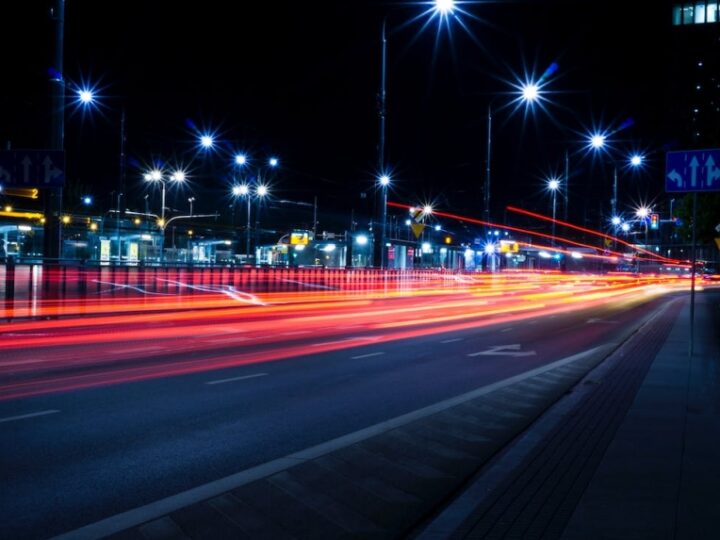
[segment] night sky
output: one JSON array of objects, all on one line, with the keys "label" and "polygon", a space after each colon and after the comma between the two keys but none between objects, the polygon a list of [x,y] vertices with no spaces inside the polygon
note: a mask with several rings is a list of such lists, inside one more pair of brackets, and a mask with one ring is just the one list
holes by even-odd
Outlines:
[{"label": "night sky", "polygon": [[[620,206],[643,201],[662,202],[663,151],[673,141],[666,128],[670,12],[662,3],[576,1],[461,2],[458,18],[437,36],[437,18],[422,31],[427,18],[413,19],[430,7],[425,2],[232,2],[207,0],[201,3],[69,0],[66,5],[65,76],[70,84],[86,82],[96,85],[102,103],[99,111],[83,114],[68,108],[65,142],[68,174],[67,207],[80,193],[91,192],[101,206],[110,206],[111,192],[118,189],[120,111],[124,106],[127,119],[127,205],[138,210],[146,190],[140,175],[153,162],[171,166],[177,162],[191,167],[192,188],[170,202],[181,206],[188,195],[196,196],[196,211],[227,211],[233,172],[230,149],[243,149],[258,166],[270,155],[278,155],[283,166],[274,174],[272,187],[275,198],[303,202],[319,199],[321,229],[345,227],[351,208],[358,214],[372,210],[377,163],[378,128],[377,107],[380,67],[380,30],[384,16],[388,25],[388,101],[387,162],[392,168],[393,188],[389,199],[412,204],[431,201],[445,210],[481,217],[485,162],[487,106],[493,102],[492,216],[501,222],[506,203],[549,212],[549,198],[542,179],[563,172],[563,154],[569,148],[571,163],[570,216],[576,221],[595,222],[609,207],[612,166],[593,159],[585,150],[584,134],[594,126],[615,131],[631,117],[633,124],[611,135],[618,159],[633,149],[648,153],[648,166],[640,176],[621,169]],[[30,5],[0,8],[12,31],[3,35],[4,83],[0,98],[0,140],[4,148],[44,148],[47,143],[49,104],[46,72],[51,63],[52,28],[45,11],[50,2],[39,0]],[[512,84],[527,78],[538,79],[553,62],[559,69],[546,80],[544,108],[529,114],[508,103],[517,97]],[[197,154],[196,135],[208,129],[221,139],[219,152],[203,157]]]}]

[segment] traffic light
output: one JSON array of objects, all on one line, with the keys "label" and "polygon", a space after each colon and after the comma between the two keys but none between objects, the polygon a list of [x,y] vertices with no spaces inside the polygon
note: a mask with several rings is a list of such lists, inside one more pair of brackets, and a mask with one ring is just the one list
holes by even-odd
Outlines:
[{"label": "traffic light", "polygon": [[653,230],[658,230],[659,228],[659,214],[655,213],[654,213],[650,215],[650,229]]}]

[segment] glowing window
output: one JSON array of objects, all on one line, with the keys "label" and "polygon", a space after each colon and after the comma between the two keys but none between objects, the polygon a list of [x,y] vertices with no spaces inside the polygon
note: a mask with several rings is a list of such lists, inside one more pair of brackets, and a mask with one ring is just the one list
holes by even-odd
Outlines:
[{"label": "glowing window", "polygon": [[688,25],[693,23],[694,7],[691,5],[687,6],[682,7],[683,14],[683,24]]},{"label": "glowing window", "polygon": [[705,24],[705,2],[703,1],[695,3],[694,18],[694,24]]},{"label": "glowing window", "polygon": [[683,24],[682,23],[682,6],[678,5],[673,6],[672,20],[672,24],[676,26]]},{"label": "glowing window", "polygon": [[718,23],[718,5],[714,2],[710,2],[712,3],[708,3],[706,10],[706,21],[709,23]]}]

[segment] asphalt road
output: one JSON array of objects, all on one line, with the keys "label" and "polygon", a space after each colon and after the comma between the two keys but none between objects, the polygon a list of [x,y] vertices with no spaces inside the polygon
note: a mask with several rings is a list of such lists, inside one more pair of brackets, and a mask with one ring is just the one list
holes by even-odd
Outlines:
[{"label": "asphalt road", "polygon": [[[302,332],[292,337],[294,350],[305,353],[289,358],[184,374],[0,401],[0,521],[3,538],[46,538],[346,434],[600,345],[612,342],[668,299],[664,297],[641,303],[613,303],[587,310],[552,315],[451,332],[433,333],[431,323],[419,335],[388,341],[358,339],[340,349],[326,350],[327,337]],[[93,347],[84,345],[81,353],[92,363]],[[222,355],[231,354],[234,345],[228,341],[222,345]],[[132,362],[143,362],[142,354]]]}]

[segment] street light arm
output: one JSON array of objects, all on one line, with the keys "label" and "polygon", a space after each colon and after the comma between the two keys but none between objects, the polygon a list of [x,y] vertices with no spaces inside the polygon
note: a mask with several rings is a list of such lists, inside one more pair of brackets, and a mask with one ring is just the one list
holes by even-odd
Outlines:
[{"label": "street light arm", "polygon": [[214,214],[203,214],[185,215],[175,216],[167,220],[162,228],[165,229],[172,221],[182,219],[200,218],[211,217],[217,217],[220,215],[216,213]]},{"label": "street light arm", "polygon": [[300,206],[310,207],[314,207],[315,206],[311,203],[297,201],[287,200],[282,200],[276,201],[281,204],[292,204]]},{"label": "street light arm", "polygon": [[[143,216],[152,217],[159,220],[159,216],[157,214],[149,213],[138,212],[127,210],[126,209],[125,214],[130,215],[136,215]],[[110,212],[116,212],[115,210],[111,210]]]}]

